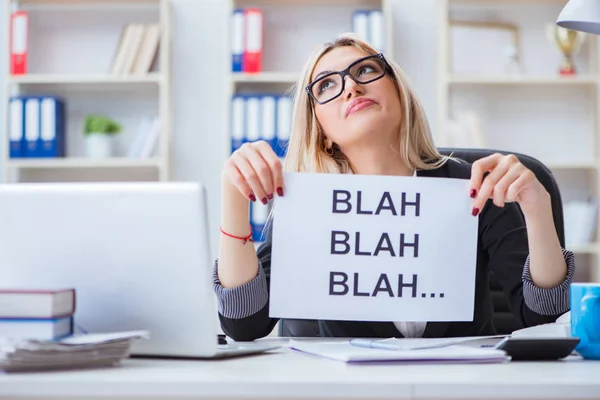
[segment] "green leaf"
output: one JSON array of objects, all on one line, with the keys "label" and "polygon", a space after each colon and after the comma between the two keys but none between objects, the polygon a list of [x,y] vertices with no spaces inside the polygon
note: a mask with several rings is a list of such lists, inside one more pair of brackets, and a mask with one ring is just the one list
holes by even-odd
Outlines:
[{"label": "green leaf", "polygon": [[96,133],[103,134],[116,134],[121,132],[121,126],[115,121],[105,116],[99,115],[89,115],[85,117],[84,130],[84,134],[88,135]]}]

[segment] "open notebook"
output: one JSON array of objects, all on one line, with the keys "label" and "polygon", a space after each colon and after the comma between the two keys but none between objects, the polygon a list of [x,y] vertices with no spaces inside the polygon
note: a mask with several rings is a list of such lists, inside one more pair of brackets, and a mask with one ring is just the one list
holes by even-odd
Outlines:
[{"label": "open notebook", "polygon": [[428,348],[400,350],[394,350],[359,347],[354,345],[349,341],[316,342],[296,340],[290,340],[289,347],[296,351],[328,359],[350,363],[383,362],[393,361],[397,362],[426,363],[436,362],[471,363],[493,363],[509,361],[509,358],[504,351],[492,348],[468,346],[459,344]]}]

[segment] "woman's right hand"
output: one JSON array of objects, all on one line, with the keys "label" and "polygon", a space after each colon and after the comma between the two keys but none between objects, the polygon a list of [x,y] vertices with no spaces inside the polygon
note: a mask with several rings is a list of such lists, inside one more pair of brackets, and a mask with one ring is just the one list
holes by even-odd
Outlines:
[{"label": "woman's right hand", "polygon": [[280,196],[283,196],[283,171],[281,161],[268,143],[264,141],[256,141],[258,142],[245,143],[238,149],[234,151],[225,164],[223,172],[223,177],[226,183],[230,184],[234,187],[246,198],[254,202],[258,199],[265,205],[276,193]]}]

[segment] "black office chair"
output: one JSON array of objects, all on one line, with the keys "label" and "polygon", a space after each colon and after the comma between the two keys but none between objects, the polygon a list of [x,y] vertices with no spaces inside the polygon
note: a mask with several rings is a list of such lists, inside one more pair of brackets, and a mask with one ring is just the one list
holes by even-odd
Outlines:
[{"label": "black office chair", "polygon": [[[518,153],[491,149],[451,148],[439,148],[440,153],[444,155],[451,155],[456,158],[472,163],[479,159],[495,153],[508,154],[512,153],[518,157],[521,163],[531,170],[550,195],[555,227],[561,246],[565,246],[564,222],[561,196],[559,188],[551,171],[541,162],[533,157]],[[496,278],[490,272],[490,287],[494,311],[494,324],[498,334],[508,334],[523,327],[520,321],[510,312],[508,303]],[[279,335],[289,337],[316,337],[320,335],[317,321],[313,320],[281,319],[279,325]]]}]

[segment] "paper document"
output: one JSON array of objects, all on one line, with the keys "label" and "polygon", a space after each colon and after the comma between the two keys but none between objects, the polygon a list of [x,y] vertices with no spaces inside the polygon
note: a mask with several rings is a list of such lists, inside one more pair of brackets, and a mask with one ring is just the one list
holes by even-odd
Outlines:
[{"label": "paper document", "polygon": [[131,345],[134,340],[149,338],[149,333],[145,331],[132,331],[101,334],[88,334],[72,336],[61,340],[53,341],[18,339],[6,337],[0,337],[0,371],[9,372],[91,367],[110,366],[129,356]]},{"label": "paper document", "polygon": [[142,338],[147,339],[150,334],[146,331],[125,331],[127,332],[103,333],[95,333],[76,335],[65,338],[59,341],[59,343],[69,345],[74,345],[95,344],[106,343],[126,339],[131,339]]},{"label": "paper document", "polygon": [[[471,215],[472,207],[467,180],[457,179],[338,174],[290,173],[286,175],[286,196],[276,199],[274,210],[269,313],[271,317],[357,321],[472,321],[474,309],[478,219]],[[302,246],[298,245],[297,232],[308,232],[302,238]],[[307,203],[307,192],[311,201]]]},{"label": "paper document", "polygon": [[[385,344],[389,349],[400,350],[414,350],[438,348],[461,344],[463,345],[478,344],[485,344],[497,342],[508,335],[495,335],[493,336],[459,337],[445,338],[395,338],[376,340],[368,340],[373,343],[373,347],[377,347],[377,344]],[[359,340],[365,341],[369,339],[360,339]]]},{"label": "paper document", "polygon": [[307,342],[295,340],[290,340],[289,347],[294,350],[328,359],[350,363],[359,362],[394,361],[417,362],[479,362],[492,363],[508,361],[510,359],[504,351],[491,348],[479,348],[466,346],[454,345],[438,348],[415,350],[402,350],[394,351],[359,347],[351,345],[349,341],[341,342]]}]

